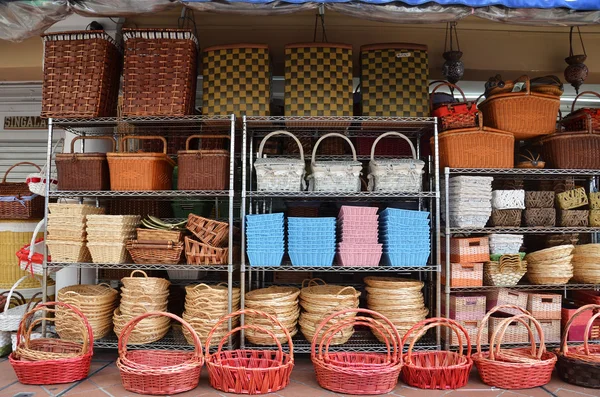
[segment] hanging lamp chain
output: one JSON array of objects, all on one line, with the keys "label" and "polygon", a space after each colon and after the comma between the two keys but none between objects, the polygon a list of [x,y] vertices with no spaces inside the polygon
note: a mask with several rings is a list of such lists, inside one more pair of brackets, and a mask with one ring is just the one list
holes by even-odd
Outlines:
[{"label": "hanging lamp chain", "polygon": [[[575,27],[573,26],[571,27],[570,28],[569,41],[570,47],[569,56],[574,56],[573,47],[573,31]],[[580,26],[576,26],[579,37],[584,56],[587,56],[584,44],[580,30]]]},{"label": "hanging lamp chain", "polygon": [[313,36],[313,42],[317,42],[317,33],[319,22],[321,26],[322,42],[328,42],[326,31],[324,15],[325,13],[325,9],[324,4],[320,4],[318,8],[318,12],[315,16],[315,20]]}]

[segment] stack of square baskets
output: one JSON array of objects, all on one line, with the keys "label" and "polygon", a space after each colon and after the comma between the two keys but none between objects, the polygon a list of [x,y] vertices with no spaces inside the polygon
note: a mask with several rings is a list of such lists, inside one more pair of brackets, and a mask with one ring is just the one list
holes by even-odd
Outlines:
[{"label": "stack of square baskets", "polygon": [[[193,214],[189,214],[186,228],[193,233],[196,239],[189,237],[184,237],[185,245],[185,254],[188,264],[193,265],[227,265],[229,262],[229,249],[227,246],[229,243],[229,225],[228,223],[206,218]],[[235,259],[239,254],[239,247],[234,247],[233,255]],[[237,233],[238,229],[234,228],[233,232]]]}]

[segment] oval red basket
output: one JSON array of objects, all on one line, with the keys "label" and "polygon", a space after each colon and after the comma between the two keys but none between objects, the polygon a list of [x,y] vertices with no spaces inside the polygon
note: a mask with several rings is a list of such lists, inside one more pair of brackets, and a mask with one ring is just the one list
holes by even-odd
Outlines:
[{"label": "oval red basket", "polygon": [[[324,388],[333,391],[346,394],[370,395],[387,393],[393,390],[397,384],[402,365],[402,354],[399,334],[391,321],[379,313],[365,309],[346,309],[330,315],[319,324],[314,335],[311,346],[311,358],[319,385]],[[334,337],[341,331],[356,325],[366,326],[379,335],[386,345],[386,353],[346,352],[342,351],[330,352],[329,348]],[[370,315],[372,317],[356,316],[356,314]]]},{"label": "oval red basket", "polygon": [[[471,356],[471,343],[468,333],[460,324],[453,320],[444,318],[430,318],[422,321],[414,325],[403,337],[402,346],[411,338],[412,338],[405,357],[402,372],[404,382],[411,386],[423,389],[436,389],[440,390],[455,389],[463,387],[467,384],[473,363]],[[430,329],[440,326],[450,328],[457,336],[459,348],[459,352],[445,351],[433,351],[413,352],[415,343]],[[466,337],[467,355],[463,355],[463,335]],[[412,337],[413,332],[417,333]]]},{"label": "oval red basket", "polygon": [[[85,378],[88,374],[93,353],[93,338],[92,329],[84,315],[76,308],[68,304],[60,302],[49,302],[39,305],[25,314],[17,332],[17,350],[9,355],[9,360],[21,384],[41,385],[71,383]],[[66,341],[50,338],[30,339],[32,330],[43,321],[55,321],[47,314],[56,312],[55,306],[60,306],[71,310],[77,318],[81,321],[82,343]],[[44,311],[42,317],[35,316],[38,311]],[[61,355],[72,356],[67,358],[49,358],[52,357],[60,357]]]},{"label": "oval red basket", "polygon": [[[201,341],[191,325],[181,318],[173,314],[165,312],[148,312],[134,318],[126,324],[121,333],[118,340],[119,355],[116,364],[120,372],[123,386],[126,390],[141,394],[164,395],[179,393],[194,389],[198,385],[201,371],[204,361]],[[152,316],[166,316],[181,323],[189,331],[194,343],[195,351],[179,350],[162,350],[156,349],[127,351],[127,340],[135,327],[142,320]]]},{"label": "oval red basket", "polygon": [[[275,392],[284,388],[289,384],[290,377],[294,364],[292,339],[287,329],[274,317],[266,313],[256,310],[246,309],[222,317],[214,326],[208,334],[205,344],[206,360],[211,386],[216,389],[224,392],[240,394],[263,394]],[[260,316],[268,319],[284,332],[289,346],[289,353],[284,352],[281,344],[273,332],[259,326],[246,324],[231,330],[220,340],[217,350],[214,354],[210,353],[211,340],[215,332],[218,332],[223,323],[241,315],[249,315]],[[250,329],[267,334],[274,340],[277,350],[250,350],[240,349],[224,351],[223,347],[229,337],[244,329]]]},{"label": "oval red basket", "polygon": [[[473,360],[479,372],[481,380],[488,385],[505,389],[524,389],[542,386],[550,382],[557,359],[556,355],[545,350],[543,331],[539,322],[530,316],[529,312],[515,305],[499,305],[490,310],[483,319],[479,328],[477,336],[477,353],[473,355]],[[517,348],[501,350],[501,343],[508,326],[515,321],[521,322],[527,329],[531,343],[531,348]],[[493,313],[503,309],[516,309],[523,314],[507,318],[500,323],[491,337],[489,351],[481,352],[481,337],[484,327],[487,327],[489,318]],[[534,325],[539,335],[539,347],[536,347],[535,336],[529,322]]]}]

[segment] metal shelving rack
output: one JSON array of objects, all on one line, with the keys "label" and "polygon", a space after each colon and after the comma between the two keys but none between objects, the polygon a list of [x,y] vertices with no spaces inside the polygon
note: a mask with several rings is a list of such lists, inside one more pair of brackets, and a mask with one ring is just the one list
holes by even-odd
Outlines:
[{"label": "metal shelving rack", "polygon": [[[241,307],[244,307],[245,285],[251,290],[253,283],[253,276],[263,276],[267,272],[296,272],[417,274],[419,279],[424,278],[428,281],[429,303],[430,308],[435,307],[431,315],[440,315],[441,298],[441,286],[438,274],[441,270],[440,245],[440,179],[438,163],[438,144],[437,125],[436,118],[369,117],[256,117],[244,116],[242,120],[242,188],[241,193],[242,259],[240,271],[241,299]],[[368,267],[342,267],[335,264],[331,267],[296,267],[287,262],[278,267],[259,267],[247,265],[245,254],[245,215],[255,213],[270,213],[273,208],[273,199],[295,200],[309,202],[314,199],[323,202],[351,202],[370,203],[411,202],[417,203],[419,209],[427,208],[431,213],[432,228],[431,232],[432,252],[429,265],[422,267],[392,267],[388,266]],[[319,137],[330,132],[340,132],[349,137],[377,137],[385,132],[394,131],[404,133],[413,143],[420,158],[420,137],[427,132],[433,132],[434,151],[429,162],[429,180],[421,193],[388,192],[314,192],[310,191],[288,192],[255,191],[253,164],[257,156],[254,146],[255,138],[260,138],[275,130],[284,130],[292,132],[296,137]],[[347,351],[378,352],[385,351],[385,346],[377,341],[371,333],[357,330],[352,338],[345,344],[335,348]],[[425,338],[417,344],[417,348],[423,350],[434,350],[440,348],[440,337],[439,332],[433,337]],[[310,342],[305,340],[300,332],[294,338],[294,351],[300,353],[310,353]],[[349,159],[347,155],[317,155],[318,160]],[[246,343],[242,335],[241,343],[244,348],[266,348]],[[357,156],[360,161],[369,160],[369,156]],[[259,286],[265,286],[264,279]]]},{"label": "metal shelving rack", "polygon": [[[595,178],[600,177],[600,170],[579,169],[472,169],[445,167],[444,172],[444,201],[445,213],[449,214],[449,187],[451,175],[469,175],[492,176],[496,179],[518,178],[525,180],[562,180],[569,179],[587,182],[590,190],[594,188]],[[473,228],[454,228],[446,221],[443,230],[443,236],[450,236],[460,234],[489,234],[493,233],[516,234],[550,234],[573,233],[591,234],[594,243],[597,239],[597,235],[600,231],[600,227],[495,227]],[[515,286],[452,287],[444,285],[444,293],[445,301],[449,302],[451,293],[476,292],[483,292],[490,291],[500,288],[505,288],[522,291],[547,291],[562,292],[565,297],[568,290],[589,289],[600,289],[600,284],[585,284],[569,283],[564,285],[545,285],[519,284]],[[443,270],[446,275],[446,279],[450,281],[450,258],[447,254]],[[450,253],[450,238],[445,238],[445,251]],[[447,303],[444,315],[450,318],[450,305]],[[558,343],[546,343],[547,348],[558,347]],[[513,344],[514,347],[525,346],[525,344]],[[445,341],[445,348],[450,348],[449,343]],[[578,342],[569,342],[575,344]]]},{"label": "metal shelving rack", "polygon": [[[168,137],[186,137],[191,135],[214,134],[227,136],[230,140],[229,189],[220,191],[180,191],[176,190],[156,191],[62,191],[50,192],[47,185],[45,204],[45,218],[48,218],[48,202],[55,199],[78,199],[81,203],[85,198],[95,200],[98,207],[101,200],[115,200],[126,198],[138,200],[167,201],[173,200],[194,202],[215,200],[217,212],[219,200],[228,201],[228,214],[224,217],[229,223],[229,250],[228,265],[212,266],[180,264],[176,265],[148,264],[60,263],[43,261],[44,272],[42,280],[43,300],[47,300],[47,281],[49,274],[49,269],[58,270],[65,268],[119,269],[168,270],[194,270],[214,272],[228,272],[229,309],[231,313],[231,300],[233,284],[233,271],[239,267],[234,263],[233,252],[234,192],[235,158],[235,124],[236,120],[234,115],[215,116],[192,116],[168,117],[108,117],[92,119],[48,119],[48,138],[46,179],[50,180],[51,171],[52,139],[56,128],[69,132],[78,136],[111,136],[117,138],[128,135],[156,135]],[[173,330],[161,340],[145,346],[149,348],[180,349],[190,348],[180,331]],[[113,334],[94,342],[96,348],[117,348],[117,337]],[[44,237],[47,238],[47,228],[44,227]],[[194,280],[184,280],[190,284]]]}]

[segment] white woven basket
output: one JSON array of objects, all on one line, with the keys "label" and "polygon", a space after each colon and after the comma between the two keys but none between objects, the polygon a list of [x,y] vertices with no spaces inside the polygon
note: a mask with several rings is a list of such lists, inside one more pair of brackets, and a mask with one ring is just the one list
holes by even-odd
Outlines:
[{"label": "white woven basket", "polygon": [[508,209],[525,209],[525,190],[493,190],[492,193],[492,207],[497,210]]},{"label": "white woven basket", "polygon": [[[337,133],[328,133],[321,137],[314,145],[311,160],[311,166],[312,174],[307,177],[310,191],[343,192],[359,192],[361,189],[361,182],[360,177],[362,173],[362,164],[357,159],[356,151],[351,141],[344,135]],[[329,137],[338,137],[347,141],[351,148],[353,157],[353,161],[326,161],[316,162],[316,152],[321,141]]]},{"label": "white woven basket", "polygon": [[[9,309],[14,290],[16,289],[21,282],[31,276],[27,275],[19,279],[11,288],[6,298],[6,302],[4,308],[4,312],[0,313],[0,331],[17,331],[20,323],[28,309],[30,305],[28,304],[17,306]],[[41,317],[42,311],[35,312],[35,318]]]},{"label": "white woven basket", "polygon": [[[306,166],[304,156],[304,151],[302,145],[295,135],[287,131],[273,131],[265,136],[260,144],[258,156],[254,163],[257,180],[257,190],[262,191],[302,191],[306,188],[306,184],[304,180]],[[294,139],[299,149],[300,159],[286,158],[262,158],[264,146],[267,140],[276,135],[286,135]]]},{"label": "white woven basket", "polygon": [[[418,160],[414,146],[410,140],[403,134],[396,132],[387,132],[378,137],[374,142],[371,148],[371,154],[369,166],[368,185],[368,191],[375,191],[410,192],[420,192],[422,188],[422,179],[424,164],[423,160]],[[393,135],[399,137],[407,141],[411,149],[413,159],[397,159],[375,160],[375,150],[378,143],[382,138]]]}]

